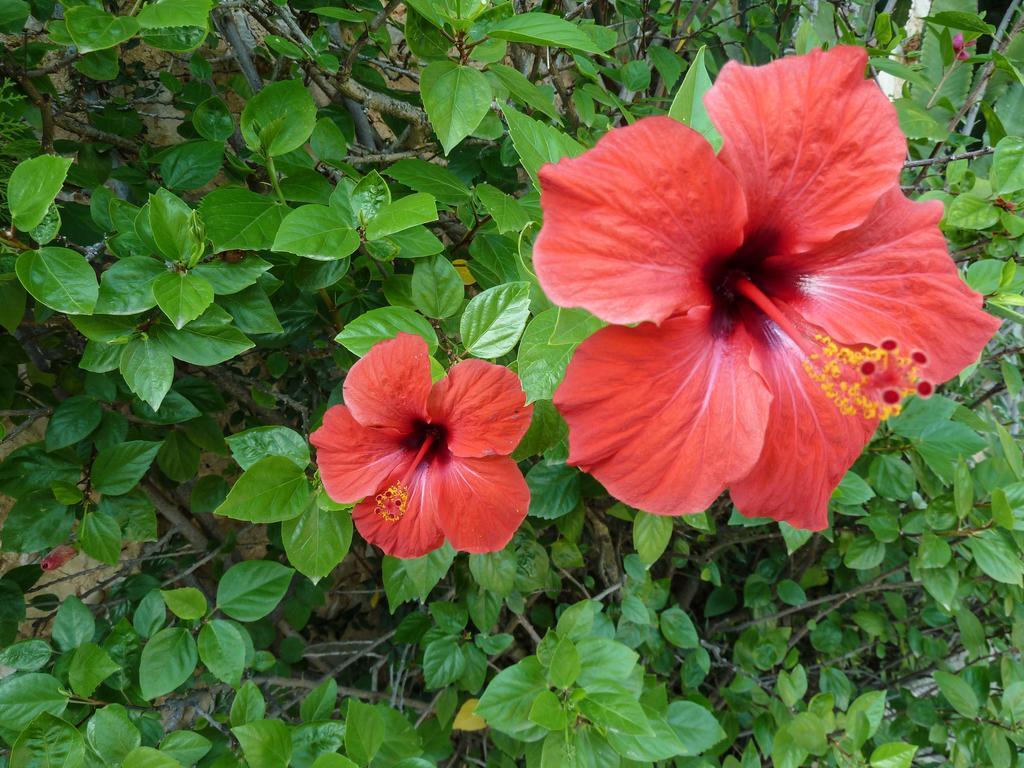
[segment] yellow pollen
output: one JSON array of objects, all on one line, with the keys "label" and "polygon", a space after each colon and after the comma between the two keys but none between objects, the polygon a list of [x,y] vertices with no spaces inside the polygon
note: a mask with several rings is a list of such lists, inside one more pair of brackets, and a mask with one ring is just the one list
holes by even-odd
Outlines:
[{"label": "yellow pollen", "polygon": [[892,418],[900,413],[902,399],[915,392],[930,393],[931,385],[922,380],[913,357],[903,353],[895,342],[887,342],[878,347],[864,346],[857,348],[841,345],[826,335],[818,334],[813,337],[820,350],[802,361],[805,370],[843,415],[858,415],[868,420]]},{"label": "yellow pollen", "polygon": [[408,501],[408,489],[400,480],[375,496],[375,513],[387,522],[397,522],[403,517],[407,509]]}]

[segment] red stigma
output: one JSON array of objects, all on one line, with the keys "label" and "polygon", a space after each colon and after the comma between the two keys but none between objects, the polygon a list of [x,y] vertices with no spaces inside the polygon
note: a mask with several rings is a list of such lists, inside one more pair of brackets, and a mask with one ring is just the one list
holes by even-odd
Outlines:
[{"label": "red stigma", "polygon": [[882,396],[885,403],[890,405],[894,405],[899,403],[901,399],[900,393],[896,390],[889,389],[889,390],[884,391]]},{"label": "red stigma", "polygon": [[870,376],[876,372],[877,368],[876,364],[872,361],[866,361],[861,365],[860,370],[861,373],[866,376]]},{"label": "red stigma", "polygon": [[885,339],[880,345],[882,349],[890,352],[894,351],[898,348],[898,344],[896,340],[892,339]]},{"label": "red stigma", "polygon": [[928,357],[924,352],[920,351],[914,351],[911,356],[913,362],[919,365],[926,365],[928,362]]},{"label": "red stigma", "polygon": [[934,386],[931,382],[924,380],[917,382],[916,391],[919,396],[923,398],[926,398],[930,396],[934,393]]}]

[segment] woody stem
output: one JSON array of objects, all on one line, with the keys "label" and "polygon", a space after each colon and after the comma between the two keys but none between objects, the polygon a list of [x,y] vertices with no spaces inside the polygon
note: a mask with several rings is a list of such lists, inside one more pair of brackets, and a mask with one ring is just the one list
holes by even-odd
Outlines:
[{"label": "woody stem", "polygon": [[745,278],[739,278],[733,284],[734,289],[741,295],[748,299],[770,319],[808,356],[815,354],[816,350],[809,344],[804,336],[775,303],[755,285]]},{"label": "woody stem", "polygon": [[413,461],[407,470],[401,481],[402,485],[408,487],[409,482],[413,474],[420,463],[433,443],[435,438],[433,434],[428,433],[424,441],[420,447]]}]

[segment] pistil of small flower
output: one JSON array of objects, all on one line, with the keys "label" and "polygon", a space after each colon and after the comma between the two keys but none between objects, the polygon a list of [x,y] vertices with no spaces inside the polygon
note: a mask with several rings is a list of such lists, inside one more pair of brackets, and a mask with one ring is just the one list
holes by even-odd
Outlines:
[{"label": "pistil of small flower", "polygon": [[786,334],[805,354],[803,366],[809,377],[817,383],[842,414],[851,416],[858,415],[868,420],[892,418],[900,413],[903,399],[913,393],[926,398],[934,392],[934,385],[920,374],[928,363],[927,355],[920,351],[903,352],[895,339],[886,339],[878,346],[863,345],[857,348],[841,345],[825,334],[816,334],[809,339],[767,295],[746,279],[738,279],[734,285],[736,291],[754,304]]},{"label": "pistil of small flower", "polygon": [[434,442],[434,434],[427,434],[425,439],[403,477],[383,491],[375,496],[375,513],[387,522],[396,522],[402,519],[408,508],[409,484],[413,474]]}]

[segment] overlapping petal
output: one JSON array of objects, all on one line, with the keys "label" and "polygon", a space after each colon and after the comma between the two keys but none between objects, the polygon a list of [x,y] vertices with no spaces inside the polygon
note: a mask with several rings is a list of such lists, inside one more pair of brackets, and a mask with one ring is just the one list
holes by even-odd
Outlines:
[{"label": "overlapping petal", "polygon": [[400,332],[395,338],[383,341],[372,347],[368,353],[351,368],[346,376],[343,389],[344,399],[354,418],[362,425],[408,432],[415,421],[426,419],[426,406],[432,384],[427,343],[419,336]]},{"label": "overlapping petal", "polygon": [[774,232],[781,251],[800,251],[862,223],[883,193],[896,184],[907,147],[893,106],[874,83],[863,78],[868,54],[860,47],[840,46],[828,52],[816,51],[803,56],[787,57],[756,68],[729,61],[704,99],[712,121],[725,140],[719,157],[742,184],[748,207],[747,233]]},{"label": "overlapping petal", "polygon": [[930,360],[925,375],[935,383],[947,380],[972,362],[999,326],[999,321],[982,310],[982,297],[963,283],[947,251],[946,241],[937,225],[944,208],[939,201],[912,202],[896,187],[881,197],[864,224],[805,254],[778,260],[790,268],[805,274],[800,286],[804,298],[796,308],[806,320],[822,327],[831,337],[848,344],[865,343],[877,345],[889,337],[909,348],[923,350]]},{"label": "overlapping petal", "polygon": [[544,225],[534,245],[533,258],[538,278],[547,296],[560,306],[585,308],[606,321],[615,323],[660,322],[672,314],[711,301],[700,270],[709,259],[733,252],[740,244],[747,208],[735,178],[719,162],[707,141],[691,129],[668,117],[651,117],[608,133],[591,150],[576,158],[567,158],[539,170]]},{"label": "overlapping petal", "polygon": [[317,450],[317,464],[325,487],[330,497],[341,503],[353,503],[376,491],[387,477],[407,465],[413,457],[412,453],[402,445],[400,436],[393,432],[365,427],[356,421],[347,407],[340,405],[328,409],[324,416],[322,426],[310,435],[310,441]]},{"label": "overlapping petal", "polygon": [[655,514],[683,514],[703,511],[729,483],[748,474],[761,453],[771,396],[762,379],[749,365],[751,340],[740,326],[730,338],[718,338],[711,333],[711,314],[707,307],[697,307],[685,316],[671,318],[658,327],[646,324],[631,328],[609,326],[600,330],[578,347],[554,402],[570,426],[570,462],[593,474],[615,497]]},{"label": "overlapping petal", "polygon": [[464,457],[478,457],[511,454],[529,427],[532,407],[525,404],[525,394],[517,375],[507,368],[471,358],[452,367],[445,378],[435,383],[429,397],[428,409],[431,421],[445,426],[447,433],[447,447],[454,455]]},{"label": "overlapping petal", "polygon": [[[408,504],[404,514],[399,520],[386,520],[377,513],[375,495],[371,494],[353,509],[353,521],[361,536],[370,543],[378,547],[387,555],[404,558],[420,557],[440,547],[444,542],[444,535],[438,524],[436,511],[438,507],[436,468],[424,463],[413,475],[408,485]],[[401,479],[401,469],[386,479],[375,491],[379,492]]]},{"label": "overlapping petal", "polygon": [[730,496],[739,511],[748,517],[768,517],[805,530],[822,530],[828,526],[827,506],[831,494],[845,473],[861,453],[877,426],[877,421],[868,421],[858,416],[843,415],[803,369],[804,354],[790,340],[778,337],[774,343],[755,347],[754,362],[772,394],[763,446],[757,462],[746,476],[731,485]]},{"label": "overlapping petal", "polygon": [[500,550],[509,542],[527,514],[530,498],[530,491],[516,463],[508,456],[491,456],[484,458],[464,458],[454,457],[445,465],[438,467],[434,480],[439,523],[450,544],[457,550],[478,553]]}]

